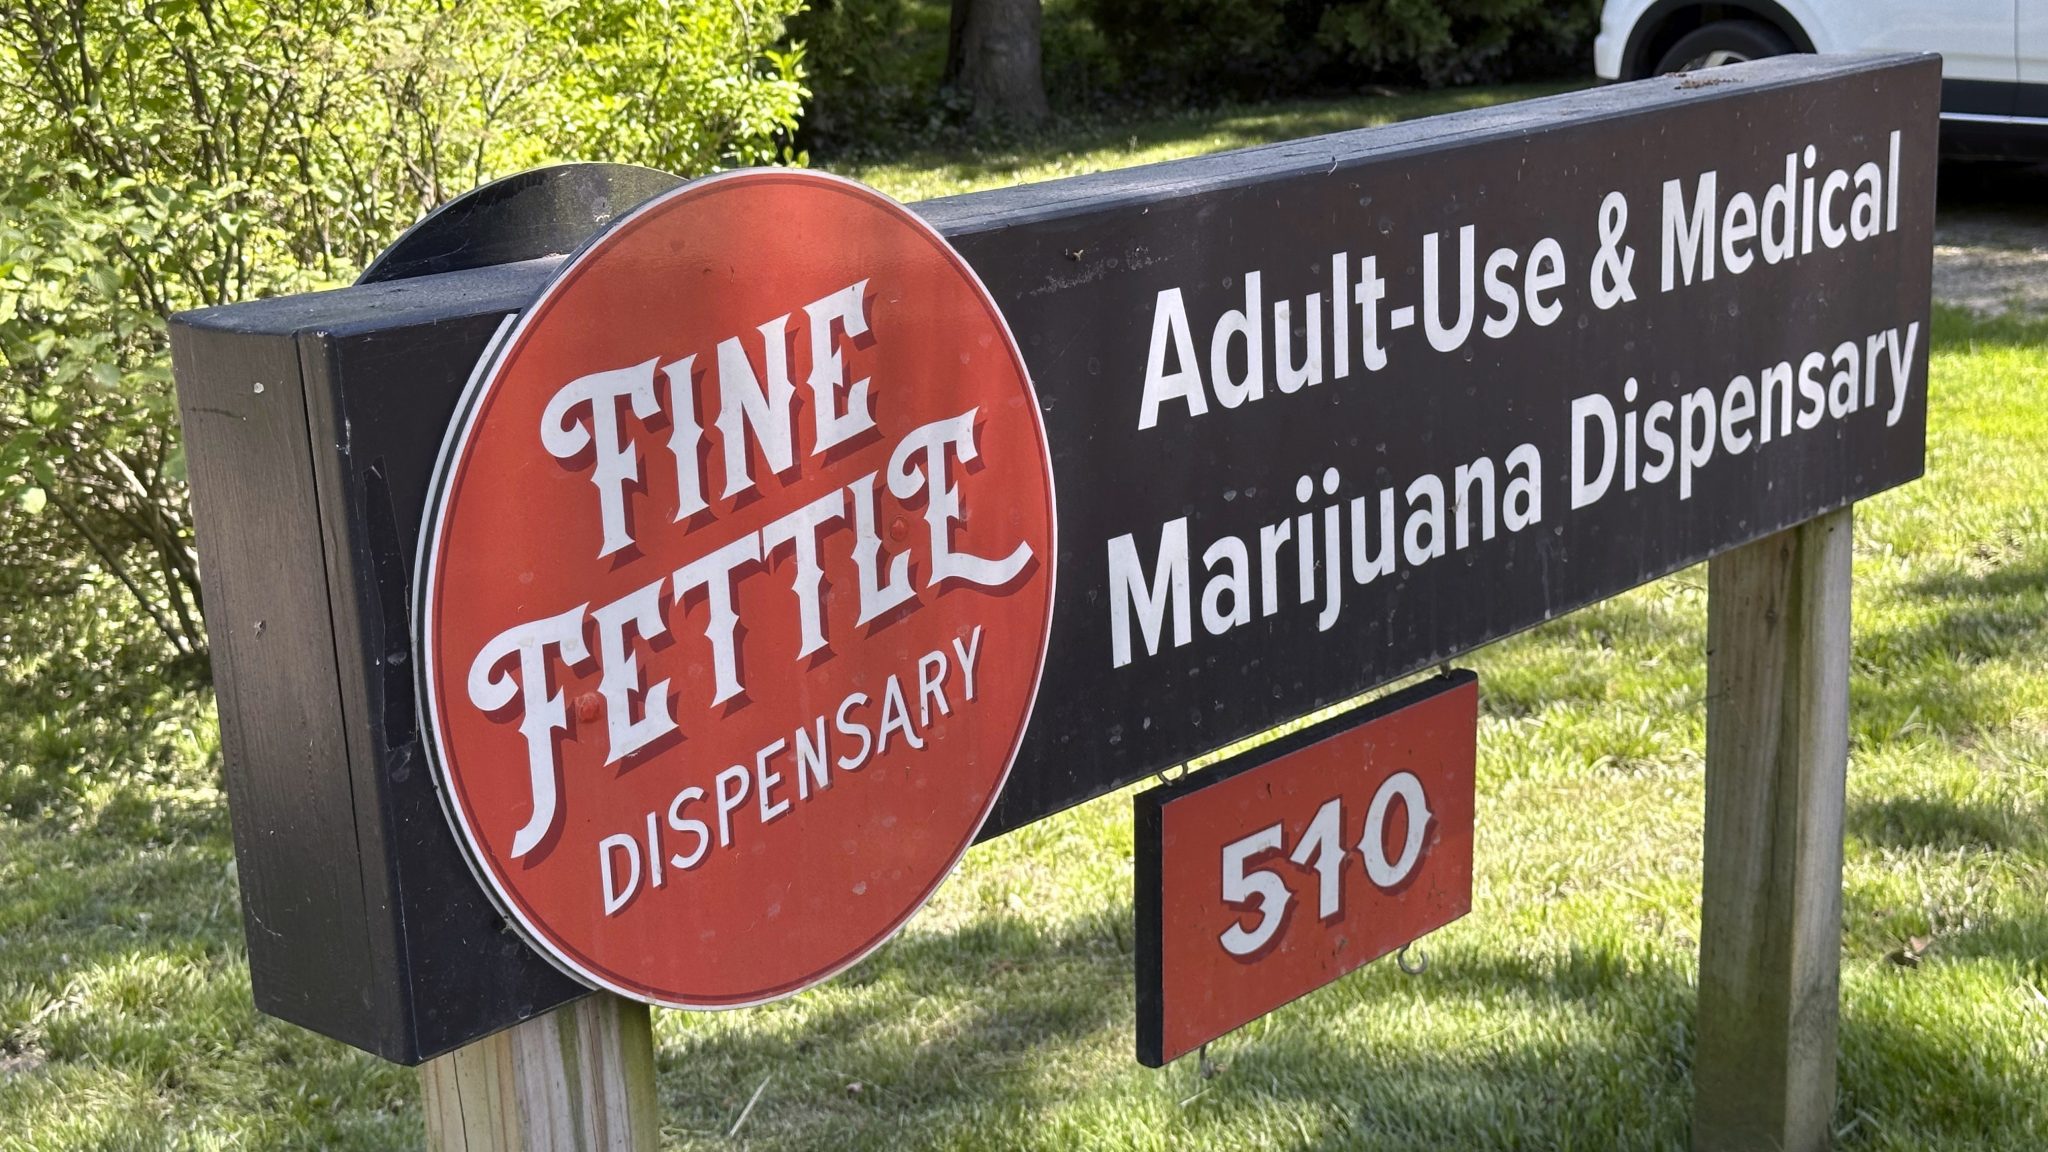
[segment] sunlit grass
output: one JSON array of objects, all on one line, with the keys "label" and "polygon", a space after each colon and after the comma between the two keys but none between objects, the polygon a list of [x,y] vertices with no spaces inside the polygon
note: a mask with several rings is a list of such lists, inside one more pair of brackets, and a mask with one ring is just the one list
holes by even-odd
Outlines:
[{"label": "sunlit grass", "polygon": [[[1432,967],[1418,978],[1378,963],[1211,1046],[1211,1076],[1192,1057],[1155,1073],[1133,1060],[1129,795],[1111,796],[979,847],[902,936],[830,985],[766,1009],[711,1015],[656,1014],[662,1101],[671,1146],[715,1148],[1664,1148],[1683,1147],[1690,1099],[1702,785],[1705,573],[1692,570],[1476,654],[1483,702],[1474,913],[1425,942]],[[2048,327],[1940,314],[1934,335],[1929,477],[1859,507],[1839,1127],[1845,1149],[2048,1148]],[[120,702],[90,697],[78,655],[119,632],[117,620],[52,648],[14,649],[0,682],[0,750],[8,813],[0,818],[0,1149],[390,1148],[422,1139],[414,1075],[253,1011],[206,697],[122,664]],[[1070,143],[961,159],[930,157],[855,173],[905,198],[1178,155],[1431,111],[1470,94],[1297,105],[1104,129]],[[735,1141],[726,1136],[757,1089],[760,1098]],[[93,614],[110,601],[85,594],[70,607]]]},{"label": "sunlit grass", "polygon": [[824,167],[863,182],[905,202],[1138,165],[1314,135],[1377,126],[1420,117],[1486,106],[1562,91],[1571,86],[1554,84],[1489,87],[1217,108],[1130,122],[1105,122],[1086,124],[1035,140],[993,146],[914,151],[883,162],[824,163]]}]

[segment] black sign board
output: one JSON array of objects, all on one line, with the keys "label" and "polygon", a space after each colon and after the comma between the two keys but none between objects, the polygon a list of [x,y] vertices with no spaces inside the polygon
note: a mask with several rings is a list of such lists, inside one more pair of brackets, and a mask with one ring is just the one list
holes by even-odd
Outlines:
[{"label": "black sign board", "polygon": [[1483,113],[923,205],[923,211],[975,265],[1003,305],[1044,399],[1060,499],[1061,591],[1038,713],[994,822],[1014,826],[1917,476],[1922,471],[1938,80],[1934,61],[1786,59],[1742,71],[1587,92]]},{"label": "black sign board", "polygon": [[[1167,766],[1918,476],[1922,466],[1939,60],[1894,56],[1782,60],[916,206],[985,281],[1019,342],[1042,408],[1058,496],[1057,594],[1044,676],[1023,748],[985,835],[1021,825]],[[458,854],[421,753],[407,603],[427,486],[449,417],[493,330],[532,301],[560,260],[542,257],[184,315],[173,326],[256,996],[264,1009],[397,1060],[415,1062],[562,1003],[584,991],[508,934]]]}]

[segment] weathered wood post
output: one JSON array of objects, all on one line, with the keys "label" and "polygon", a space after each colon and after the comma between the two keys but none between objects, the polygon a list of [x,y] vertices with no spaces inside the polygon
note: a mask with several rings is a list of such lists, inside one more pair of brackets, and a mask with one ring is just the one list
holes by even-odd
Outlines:
[{"label": "weathered wood post", "polygon": [[1834,1105],[1850,643],[1852,508],[1843,508],[1737,549],[1710,562],[1705,827],[1694,1147],[1702,1152],[1768,1149],[1805,1152],[1829,1146]]},{"label": "weathered wood post", "polygon": [[582,1152],[644,1152],[658,1147],[659,1125],[649,1008],[600,992],[424,1063],[420,1068],[429,1148],[435,1152],[541,1152],[573,1148]]}]

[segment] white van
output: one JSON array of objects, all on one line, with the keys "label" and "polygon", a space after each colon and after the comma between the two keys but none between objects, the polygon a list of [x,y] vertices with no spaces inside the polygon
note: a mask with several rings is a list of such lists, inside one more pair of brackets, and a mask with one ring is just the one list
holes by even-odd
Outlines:
[{"label": "white van", "polygon": [[1944,56],[1943,151],[1950,154],[2030,158],[2048,157],[2048,0],[1606,0],[1595,48],[1596,71],[1603,79],[1635,79],[1788,53],[1869,50],[1936,51]]}]

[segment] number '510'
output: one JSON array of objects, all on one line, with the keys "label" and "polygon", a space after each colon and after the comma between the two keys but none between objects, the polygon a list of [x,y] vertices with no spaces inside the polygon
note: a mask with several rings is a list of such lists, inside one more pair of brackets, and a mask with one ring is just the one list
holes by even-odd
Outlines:
[{"label": "number '510'", "polygon": [[[1385,779],[1372,798],[1357,848],[1370,881],[1380,889],[1393,889],[1409,878],[1421,856],[1432,817],[1420,780],[1404,770]],[[1223,846],[1221,860],[1223,901],[1258,914],[1257,923],[1248,930],[1240,920],[1220,933],[1221,946],[1234,957],[1249,957],[1264,948],[1281,928],[1293,894],[1280,874],[1267,868],[1245,869],[1251,858],[1283,849],[1284,825],[1277,823]],[[1322,803],[1287,859],[1293,864],[1312,867],[1318,875],[1318,917],[1327,922],[1341,914],[1341,875],[1344,856],[1342,796]],[[1406,835],[1397,857],[1387,858],[1384,833],[1389,810],[1397,798],[1407,807]]]}]

